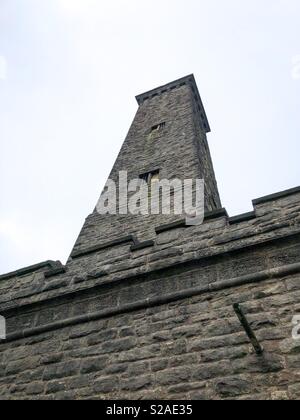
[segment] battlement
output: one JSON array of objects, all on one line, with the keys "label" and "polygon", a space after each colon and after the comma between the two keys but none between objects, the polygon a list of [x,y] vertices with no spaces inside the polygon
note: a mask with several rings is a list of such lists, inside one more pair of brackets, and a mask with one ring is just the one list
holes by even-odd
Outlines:
[{"label": "battlement", "polygon": [[[254,211],[236,216],[230,217],[225,209],[220,209],[210,212],[206,212],[203,224],[198,226],[187,226],[184,218],[173,223],[157,226],[155,238],[151,241],[141,242],[129,232],[127,236],[121,238],[116,234],[116,239],[109,242],[101,242],[91,248],[79,249],[74,252],[65,267],[59,262],[45,262],[1,277],[0,289],[1,293],[0,302],[0,314],[18,308],[58,298],[62,296],[77,294],[95,288],[106,288],[115,284],[127,283],[131,279],[141,275],[145,279],[158,271],[171,269],[175,265],[182,265],[185,269],[187,264],[196,264],[202,261],[213,261],[218,257],[240,252],[246,250],[292,240],[300,237],[300,188],[294,188],[254,200]],[[18,278],[23,279],[18,288]],[[261,270],[268,268],[262,264]],[[296,258],[293,262],[298,263]]]}]

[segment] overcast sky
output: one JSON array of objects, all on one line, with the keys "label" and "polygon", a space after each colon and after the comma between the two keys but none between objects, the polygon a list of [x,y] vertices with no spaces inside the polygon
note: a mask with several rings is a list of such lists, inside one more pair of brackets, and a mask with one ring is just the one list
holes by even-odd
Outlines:
[{"label": "overcast sky", "polygon": [[49,259],[66,261],[86,216],[92,211],[128,130],[137,108],[135,95],[191,73],[195,74],[212,130],[209,141],[223,204],[231,215],[252,210],[251,199],[299,185],[300,81],[300,1],[296,0],[99,0],[0,0],[0,274]]}]

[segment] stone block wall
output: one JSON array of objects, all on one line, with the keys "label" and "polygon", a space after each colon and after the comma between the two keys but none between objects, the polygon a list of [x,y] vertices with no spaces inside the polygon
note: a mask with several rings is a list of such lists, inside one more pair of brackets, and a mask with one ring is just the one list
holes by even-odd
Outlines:
[{"label": "stone block wall", "polygon": [[[300,273],[266,281],[260,284],[249,284],[180,300],[152,308],[139,310],[40,334],[36,336],[1,345],[0,354],[0,399],[6,398],[79,399],[83,398],[120,399],[298,399],[300,395],[300,341],[292,341],[292,315],[300,310]],[[232,309],[233,302],[240,302],[265,351],[263,356],[256,356]]]}]

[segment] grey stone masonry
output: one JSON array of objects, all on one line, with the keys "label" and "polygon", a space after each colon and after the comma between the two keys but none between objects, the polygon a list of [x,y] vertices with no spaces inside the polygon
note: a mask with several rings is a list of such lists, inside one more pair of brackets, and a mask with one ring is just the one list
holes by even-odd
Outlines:
[{"label": "grey stone masonry", "polygon": [[[207,119],[194,78],[192,75],[138,97],[139,108],[109,178],[118,183],[119,171],[127,171],[129,180],[137,178],[141,175],[159,169],[159,178],[164,179],[204,179],[206,186],[205,202],[207,211],[222,207],[220,200],[206,135],[209,128]],[[95,210],[87,219],[76,243],[73,253],[87,249],[101,242],[108,242],[133,233],[139,241],[153,240],[155,226],[172,222],[177,220],[178,216],[171,215],[135,216],[127,215],[107,216],[99,215]],[[152,132],[152,128],[164,123],[162,130]]]},{"label": "grey stone masonry", "polygon": [[[0,400],[33,399],[65,400],[70,399],[155,399],[174,400],[261,399],[280,400],[300,398],[300,340],[292,337],[293,317],[300,314],[300,187],[254,200],[252,212],[230,217],[221,205],[206,139],[209,126],[194,78],[190,76],[139,96],[139,110],[111,174],[115,180],[119,170],[128,170],[132,177],[159,167],[164,177],[205,177],[207,205],[204,223],[197,226],[187,226],[182,218],[154,216],[147,218],[100,216],[95,212],[89,216],[66,265],[49,261],[0,276],[0,315],[5,317],[7,324],[7,339],[0,342]],[[235,303],[240,305],[265,353],[257,356],[233,309]],[[166,122],[159,135],[149,138],[151,127]]]}]

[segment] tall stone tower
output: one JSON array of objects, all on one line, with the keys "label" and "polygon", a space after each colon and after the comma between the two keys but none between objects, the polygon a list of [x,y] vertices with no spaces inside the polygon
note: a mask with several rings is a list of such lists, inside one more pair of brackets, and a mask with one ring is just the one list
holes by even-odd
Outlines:
[{"label": "tall stone tower", "polygon": [[[126,171],[129,179],[145,178],[149,180],[153,175],[162,179],[182,179],[205,179],[205,202],[206,210],[210,211],[221,208],[221,204],[211,158],[206,135],[210,130],[205,111],[193,75],[191,75],[136,97],[139,105],[138,111],[110,175],[110,179],[118,185],[120,171]],[[95,209],[94,213],[88,217],[76,244],[72,255],[76,255],[102,241],[110,241],[132,233],[139,241],[154,240],[156,226],[177,221],[179,216],[171,215],[142,216],[118,215],[116,217],[99,215]]]},{"label": "tall stone tower", "polygon": [[4,341],[0,330],[0,399],[281,399],[300,399],[300,368],[299,364],[300,330],[296,316],[300,313],[300,187],[254,200],[252,212],[230,217],[221,205],[206,136],[210,129],[193,75],[189,76],[137,97],[139,109],[110,176],[117,184],[119,171],[127,171],[129,179],[140,178],[151,184],[153,179],[205,179],[205,216],[203,224],[187,226],[185,218],[173,215],[101,215],[95,210],[87,219],[66,265],[51,260],[0,276],[0,307],[1,325],[6,321],[7,336]]}]

